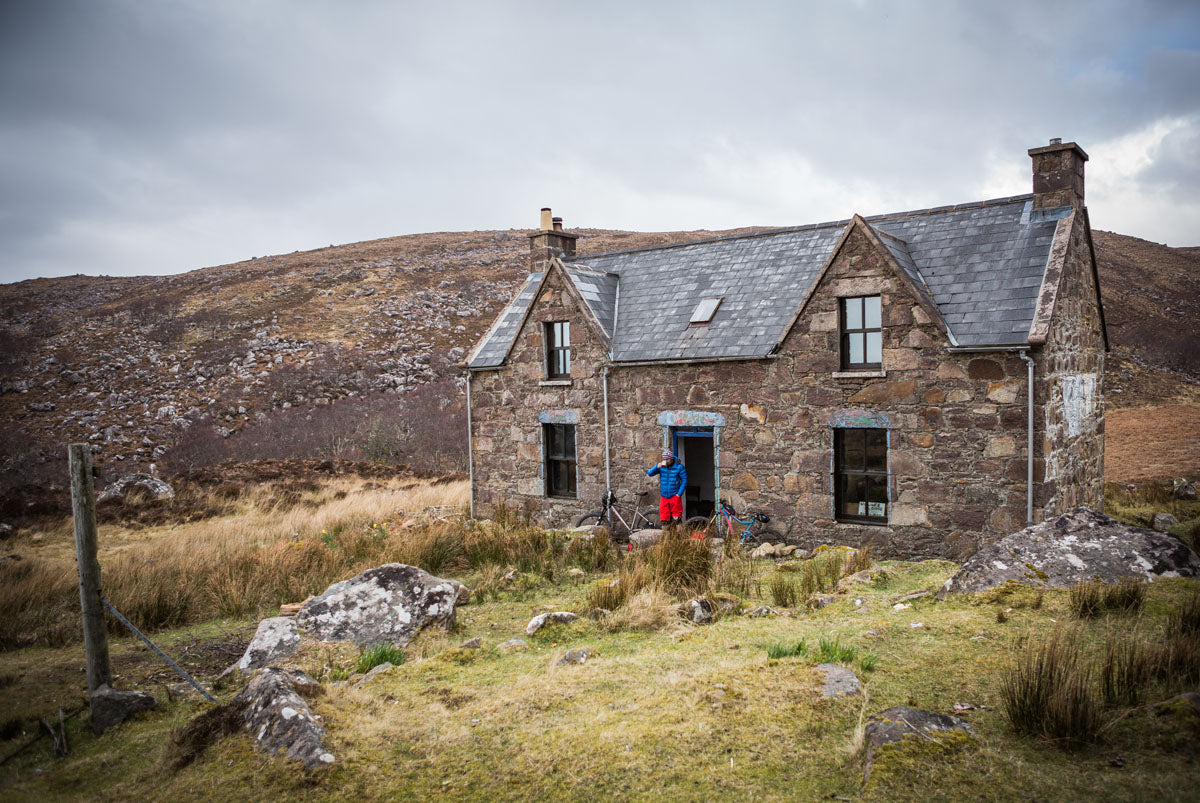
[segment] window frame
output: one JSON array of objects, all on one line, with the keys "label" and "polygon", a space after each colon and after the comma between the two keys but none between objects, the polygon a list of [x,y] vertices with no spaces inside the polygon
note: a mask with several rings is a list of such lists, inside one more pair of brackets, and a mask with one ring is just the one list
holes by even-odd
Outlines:
[{"label": "window frame", "polygon": [[[544,491],[546,497],[578,499],[577,483],[577,456],[576,425],[568,423],[542,423],[543,457]],[[555,480],[559,473],[554,469],[561,464],[564,468],[562,474],[566,481],[566,487],[558,487]],[[569,427],[570,433],[570,455],[565,448],[565,436]],[[555,432],[563,433],[557,438]]]},{"label": "window frame", "polygon": [[[543,333],[545,345],[545,374],[547,379],[569,379],[571,376],[570,321],[546,321],[543,325]],[[563,368],[561,372],[556,369],[561,364]]]},{"label": "window frame", "polygon": [[[890,519],[892,501],[890,475],[888,464],[890,456],[890,435],[888,429],[861,427],[833,427],[833,462],[832,489],[834,514],[835,520],[839,522],[874,525],[887,525]],[[868,482],[865,501],[870,504],[870,484],[881,485],[884,491],[885,508],[883,516],[845,514],[843,510],[843,477],[848,479],[852,477],[862,478]],[[882,438],[884,450],[884,465],[882,469],[868,469],[867,455],[868,447],[867,438],[872,437],[869,433]],[[847,467],[846,462],[846,438],[863,432],[862,461],[861,466]]]},{"label": "window frame", "polygon": [[[842,297],[838,299],[840,368],[844,371],[866,371],[882,369],[882,296],[877,294],[865,296]],[[880,327],[866,327],[866,303],[867,299],[880,299]],[[847,302],[858,301],[862,307],[860,315],[862,327],[850,328],[847,324]],[[876,362],[865,361],[868,353],[867,342],[871,333],[878,333],[880,342],[880,360]],[[863,362],[855,362],[851,361],[850,336],[857,334],[863,336]]]}]

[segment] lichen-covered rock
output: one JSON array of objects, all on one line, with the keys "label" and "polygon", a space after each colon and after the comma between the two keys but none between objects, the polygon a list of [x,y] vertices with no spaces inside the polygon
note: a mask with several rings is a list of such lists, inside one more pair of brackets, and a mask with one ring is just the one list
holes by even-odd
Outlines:
[{"label": "lichen-covered rock", "polygon": [[305,602],[296,617],[296,623],[305,636],[322,641],[350,641],[362,647],[386,643],[404,647],[424,627],[434,623],[448,630],[454,623],[460,584],[433,576],[418,568],[393,562],[368,570],[350,579],[333,584],[321,594]]},{"label": "lichen-covered rock", "polygon": [[261,620],[254,636],[240,660],[229,667],[219,676],[218,680],[222,679],[236,671],[245,672],[252,672],[292,656],[299,649],[301,642],[295,619],[291,617],[274,617]]},{"label": "lichen-covered rock", "polygon": [[829,699],[855,695],[861,692],[862,686],[860,681],[853,671],[839,665],[830,663],[823,663],[814,667],[823,675],[823,684],[820,692],[822,697]]},{"label": "lichen-covered rock", "polygon": [[713,606],[709,600],[702,598],[690,600],[687,605],[691,621],[696,624],[703,624],[712,622],[714,617],[714,610]]},{"label": "lichen-covered rock", "polygon": [[864,775],[868,778],[881,748],[903,741],[907,737],[923,740],[936,741],[939,736],[955,732],[970,735],[974,733],[973,726],[957,717],[915,709],[904,706],[897,706],[872,715],[869,719],[865,729],[867,746]]},{"label": "lichen-covered rock", "polygon": [[557,666],[578,665],[584,664],[588,660],[594,657],[595,653],[586,648],[580,648],[571,650],[563,654],[556,662]]},{"label": "lichen-covered rock", "polygon": [[990,589],[1010,581],[1046,588],[1066,587],[1095,579],[1112,583],[1126,576],[1153,579],[1160,577],[1200,577],[1200,558],[1181,540],[1169,534],[1127,525],[1085,508],[1077,508],[1069,513],[1019,531],[977,552],[962,567],[938,592],[938,599],[945,599],[949,593],[974,592]]},{"label": "lichen-covered rock", "polygon": [[117,499],[123,499],[130,489],[137,487],[146,490],[155,500],[165,500],[174,498],[175,494],[173,488],[166,482],[149,474],[141,473],[134,473],[123,477],[108,486],[97,495],[97,504]]},{"label": "lichen-covered rock", "polygon": [[152,710],[157,707],[157,701],[154,696],[145,692],[115,690],[107,685],[102,685],[89,695],[92,728],[95,735],[100,735],[109,728],[119,724],[133,714],[141,711]]},{"label": "lichen-covered rock", "polygon": [[356,688],[362,686],[371,680],[390,671],[395,666],[390,662],[385,662],[375,666],[368,671],[354,684]]},{"label": "lichen-covered rock", "polygon": [[1153,516],[1152,527],[1155,531],[1164,532],[1169,530],[1169,528],[1179,524],[1178,519],[1173,515],[1169,513],[1158,513]]},{"label": "lichen-covered rock", "polygon": [[294,685],[316,683],[302,672],[268,668],[259,671],[233,700],[234,704],[243,705],[245,729],[254,733],[255,747],[270,754],[283,753],[288,758],[299,760],[310,770],[332,764],[336,757],[323,746],[324,729]]},{"label": "lichen-covered rock", "polygon": [[543,628],[552,624],[572,622],[578,618],[576,614],[564,611],[559,611],[540,614],[532,618],[528,624],[525,631],[527,635],[533,635]]},{"label": "lichen-covered rock", "polygon": [[1185,478],[1176,478],[1173,483],[1172,494],[1175,498],[1183,500],[1197,500],[1197,492],[1195,486]]}]

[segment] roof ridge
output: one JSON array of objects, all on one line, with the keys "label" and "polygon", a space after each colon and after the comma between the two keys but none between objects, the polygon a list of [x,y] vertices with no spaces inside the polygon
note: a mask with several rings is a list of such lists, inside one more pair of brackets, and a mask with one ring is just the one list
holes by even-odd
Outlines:
[{"label": "roof ridge", "polygon": [[[846,227],[853,218],[770,229],[757,232],[719,236],[687,241],[680,241],[634,248],[587,254],[577,254],[562,257],[564,263],[576,264],[580,260],[643,252],[664,250],[718,242],[775,236],[834,227]],[[1032,192],[1018,195],[972,202],[900,212],[886,213],[862,218],[868,222],[878,221],[882,222],[920,216],[982,208],[1026,201],[1033,197]]]}]

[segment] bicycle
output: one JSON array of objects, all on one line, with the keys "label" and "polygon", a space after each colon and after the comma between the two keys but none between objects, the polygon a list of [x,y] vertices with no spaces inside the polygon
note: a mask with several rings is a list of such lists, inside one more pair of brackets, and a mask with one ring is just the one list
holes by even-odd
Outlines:
[{"label": "bicycle", "polygon": [[576,520],[575,527],[606,524],[609,528],[610,537],[617,538],[617,521],[624,529],[623,536],[640,529],[660,529],[659,515],[652,508],[642,509],[642,500],[650,494],[649,490],[638,493],[635,509],[628,522],[624,518],[617,507],[619,501],[614,491],[609,490],[602,497],[600,510],[585,513]]},{"label": "bicycle", "polygon": [[770,519],[769,514],[751,510],[746,511],[750,518],[746,520],[739,518],[732,506],[723,501],[716,512],[710,517],[697,516],[687,519],[684,526],[693,532],[702,531],[708,534],[715,534],[720,531],[720,521],[725,521],[727,538],[738,538],[738,546],[747,547],[768,543],[776,543],[783,540],[782,535],[773,528],[766,526]]}]

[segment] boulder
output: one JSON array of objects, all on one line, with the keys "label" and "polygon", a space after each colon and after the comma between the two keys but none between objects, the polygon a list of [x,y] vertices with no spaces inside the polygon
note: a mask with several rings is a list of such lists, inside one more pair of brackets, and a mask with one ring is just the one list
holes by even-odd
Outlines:
[{"label": "boulder", "polygon": [[1172,494],[1175,498],[1183,500],[1196,500],[1198,497],[1195,485],[1184,478],[1178,478],[1174,480]]},{"label": "boulder", "polygon": [[436,624],[448,630],[454,625],[461,584],[436,577],[416,567],[393,563],[368,570],[350,579],[333,584],[321,594],[305,602],[296,617],[296,624],[307,637],[322,641],[351,641],[361,647],[389,643],[403,648],[425,626]]},{"label": "boulder", "polygon": [[324,731],[319,722],[297,690],[296,685],[316,684],[314,680],[301,672],[268,668],[259,671],[234,699],[233,703],[244,707],[244,728],[255,734],[255,748],[271,754],[284,753],[287,758],[298,760],[309,770],[333,764],[336,757],[323,746]]},{"label": "boulder", "polygon": [[768,606],[760,606],[746,612],[746,615],[750,617],[761,617],[776,616],[779,612]]},{"label": "boulder", "polygon": [[1096,579],[1111,583],[1125,577],[1136,577],[1152,580],[1158,577],[1200,577],[1200,558],[1181,540],[1169,534],[1127,525],[1085,508],[1078,509],[1017,532],[979,551],[965,562],[961,568],[938,592],[938,599],[944,599],[951,593],[974,592],[990,589],[1010,581],[1045,588],[1061,588]]},{"label": "boulder", "polygon": [[753,559],[768,559],[776,557],[776,549],[774,545],[770,544],[761,544],[750,553],[750,557]]},{"label": "boulder", "polygon": [[131,488],[143,488],[156,500],[166,500],[174,498],[175,494],[173,488],[166,482],[149,474],[141,473],[127,475],[112,483],[97,495],[96,503],[102,503],[112,500],[123,499]]},{"label": "boulder", "polygon": [[869,719],[865,729],[866,745],[866,762],[864,774],[868,778],[879,750],[887,745],[900,742],[907,736],[936,742],[938,735],[956,731],[967,734],[974,734],[974,728],[961,718],[901,706],[897,706],[872,715]]},{"label": "boulder", "polygon": [[696,624],[703,624],[713,622],[714,610],[712,605],[707,599],[701,598],[690,600],[688,604],[689,616],[692,622]]},{"label": "boulder", "polygon": [[458,649],[482,649],[482,639],[478,637],[475,637],[458,645]]},{"label": "boulder", "polygon": [[579,618],[575,613],[563,611],[540,614],[532,618],[528,624],[525,631],[527,635],[533,635],[543,628],[552,624],[563,623],[569,623]]},{"label": "boulder", "polygon": [[1169,528],[1179,524],[1178,519],[1173,515],[1169,513],[1158,513],[1153,516],[1152,526],[1153,530],[1160,532],[1167,532]]},{"label": "boulder", "polygon": [[823,675],[823,684],[820,692],[822,697],[828,699],[854,695],[861,692],[862,686],[860,681],[853,671],[839,665],[830,663],[825,663],[816,665],[815,669]]},{"label": "boulder", "polygon": [[631,532],[629,536],[629,543],[636,548],[645,548],[653,545],[662,540],[663,532],[661,529],[644,529]]},{"label": "boulder", "polygon": [[301,639],[297,629],[296,620],[291,617],[273,617],[261,620],[254,636],[240,659],[225,670],[218,678],[218,681],[237,671],[244,672],[253,672],[294,655],[300,647]]},{"label": "boulder", "polygon": [[92,730],[98,737],[109,728],[119,724],[133,714],[142,711],[157,709],[157,700],[153,695],[138,691],[117,691],[106,684],[101,686],[89,695]]}]

